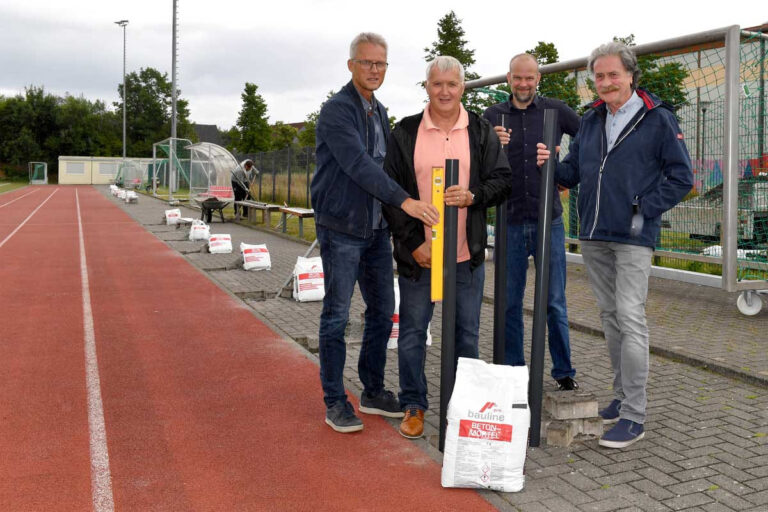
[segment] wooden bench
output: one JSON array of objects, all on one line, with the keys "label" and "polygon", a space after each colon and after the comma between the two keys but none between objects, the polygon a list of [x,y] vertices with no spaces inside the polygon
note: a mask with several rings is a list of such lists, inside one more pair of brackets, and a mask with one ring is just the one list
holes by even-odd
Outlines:
[{"label": "wooden bench", "polygon": [[250,200],[241,200],[234,203],[247,209],[248,219],[251,222],[257,222],[256,217],[257,211],[261,211],[261,223],[265,224],[269,227],[271,227],[271,213],[274,212],[279,211],[281,207],[280,205],[272,204]]},{"label": "wooden bench", "polygon": [[284,234],[287,230],[287,217],[291,215],[297,217],[299,220],[299,237],[303,239],[303,218],[314,218],[314,210],[305,208],[283,206],[278,208],[282,215],[281,221],[282,225],[282,231]]}]

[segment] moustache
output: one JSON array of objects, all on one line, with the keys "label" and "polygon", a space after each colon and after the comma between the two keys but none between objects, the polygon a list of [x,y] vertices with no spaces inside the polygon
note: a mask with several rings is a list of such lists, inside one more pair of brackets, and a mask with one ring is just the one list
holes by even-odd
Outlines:
[{"label": "moustache", "polygon": [[602,93],[607,93],[617,91],[621,89],[617,86],[606,86],[608,87],[601,88],[599,92]]}]

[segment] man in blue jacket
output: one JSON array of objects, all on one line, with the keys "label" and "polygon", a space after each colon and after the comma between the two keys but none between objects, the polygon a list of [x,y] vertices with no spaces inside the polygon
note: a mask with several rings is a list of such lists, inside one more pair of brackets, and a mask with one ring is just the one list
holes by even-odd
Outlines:
[{"label": "man in blue jacket", "polygon": [[376,33],[361,33],[351,42],[348,66],[353,78],[344,88],[325,103],[318,118],[316,133],[317,168],[311,184],[311,195],[324,272],[325,288],[319,331],[320,376],[326,407],[326,423],[336,431],[346,433],[362,430],[363,424],[348,401],[342,380],[346,354],[345,329],[348,321],[350,302],[356,281],[366,304],[364,331],[357,372],[364,387],[359,412],[395,417],[404,415],[394,394],[384,388],[383,382],[387,343],[391,329],[394,303],[392,251],[388,226],[382,215],[381,202],[399,207],[409,215],[428,225],[438,223],[438,212],[431,204],[414,200],[383,172],[382,168],[389,131],[387,111],[373,94],[382,84],[388,66],[386,41]]},{"label": "man in blue jacket", "polygon": [[[572,187],[580,183],[578,205],[582,253],[592,288],[597,300],[614,374],[614,400],[599,412],[605,423],[617,423],[600,438],[599,445],[612,448],[624,448],[643,438],[647,398],[646,389],[649,367],[649,349],[645,307],[652,255],[659,232],[662,213],[673,207],[691,190],[693,183],[691,162],[679,125],[671,108],[646,91],[636,88],[639,72],[635,56],[626,45],[612,41],[592,51],[588,63],[599,97],[583,117],[578,134],[570,146],[568,156],[557,165],[556,178],[563,186]],[[550,153],[543,144],[538,144],[538,163],[542,164]]]}]

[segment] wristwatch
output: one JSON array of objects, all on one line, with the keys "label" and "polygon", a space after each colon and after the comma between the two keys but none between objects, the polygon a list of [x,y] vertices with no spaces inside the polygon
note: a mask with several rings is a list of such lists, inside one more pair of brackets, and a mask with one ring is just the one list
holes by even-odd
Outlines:
[{"label": "wristwatch", "polygon": [[475,194],[468,190],[468,194],[469,193],[471,198],[471,202],[470,205],[472,205],[474,204]]}]

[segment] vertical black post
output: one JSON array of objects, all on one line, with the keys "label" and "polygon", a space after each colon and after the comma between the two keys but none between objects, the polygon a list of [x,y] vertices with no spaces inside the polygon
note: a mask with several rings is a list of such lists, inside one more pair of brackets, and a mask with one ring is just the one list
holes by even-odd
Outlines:
[{"label": "vertical black post", "polygon": [[276,158],[277,159],[276,151],[271,151],[272,159],[272,198],[271,202],[275,204],[276,190],[277,168]]},{"label": "vertical black post", "polygon": [[259,155],[259,161],[258,188],[259,192],[258,193],[258,200],[262,202],[262,180],[264,169],[263,163],[264,159],[263,157],[264,155],[262,151]]},{"label": "vertical black post", "polygon": [[505,319],[507,303],[506,249],[507,243],[507,201],[503,201],[496,206],[494,234],[494,317],[493,344],[493,364],[504,364],[505,344]]},{"label": "vertical black post", "polygon": [[[569,237],[573,239],[577,239],[579,235],[578,228],[579,227],[578,220],[577,206],[578,198],[578,186],[568,190],[569,198],[569,218],[568,222],[569,224],[568,229]],[[569,244],[569,252],[576,253],[577,249],[577,244]]]},{"label": "vertical black post", "polygon": [[312,148],[306,147],[308,148],[304,148],[304,153],[308,154],[307,155],[307,196],[306,194],[307,202],[307,208],[309,208],[309,173],[309,168],[312,163],[310,161],[312,153]]},{"label": "vertical black post", "polygon": [[[450,207],[446,205],[444,209],[444,248],[442,322],[440,399],[440,417],[439,450],[444,451],[447,420],[447,408],[454,388],[456,367],[455,346],[456,286],[457,231],[458,219],[458,209],[455,205]],[[459,159],[445,159],[445,188],[458,184],[459,172]]]},{"label": "vertical black post", "polygon": [[550,151],[550,157],[541,169],[540,199],[538,217],[538,231],[536,251],[537,256],[535,280],[534,310],[529,389],[529,404],[531,415],[529,446],[536,447],[540,446],[543,381],[546,323],[548,303],[549,268],[551,241],[551,225],[554,196],[554,175],[557,156],[556,149],[557,109],[545,109],[544,117],[543,142]]},{"label": "vertical black post", "polygon": [[291,178],[292,156],[290,145],[287,149],[287,177],[288,181],[287,188],[287,204],[291,206]]}]

